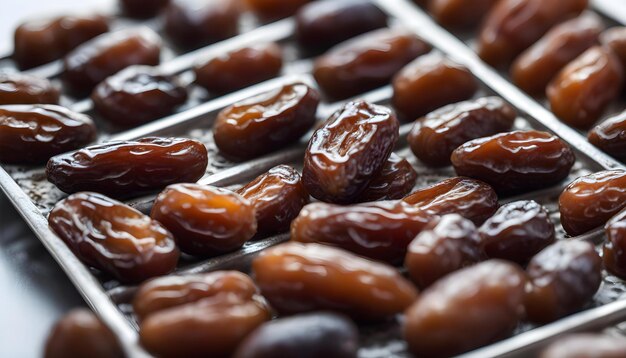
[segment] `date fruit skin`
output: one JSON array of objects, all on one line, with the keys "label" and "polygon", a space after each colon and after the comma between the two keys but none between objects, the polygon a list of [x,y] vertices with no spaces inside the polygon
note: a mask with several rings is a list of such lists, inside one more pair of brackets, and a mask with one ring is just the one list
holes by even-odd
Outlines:
[{"label": "date fruit skin", "polygon": [[270,90],[236,103],[226,108],[219,113],[213,128],[215,142],[221,154],[227,158],[236,161],[245,161],[274,151],[282,148],[297,141],[315,125],[317,107],[319,103],[319,95],[317,91],[301,83],[294,83]]},{"label": "date fruit skin", "polygon": [[143,19],[153,17],[160,13],[163,9],[171,0],[120,0],[119,2],[124,14],[130,17]]},{"label": "date fruit skin", "polygon": [[327,245],[335,246],[365,257],[394,264],[400,263],[405,257],[409,243],[425,228],[432,216],[402,201],[387,201],[385,202],[374,202],[348,206],[323,203],[313,203],[304,207],[297,218],[293,222],[291,228],[291,239],[298,242],[309,243],[314,242]]},{"label": "date fruit skin", "polygon": [[78,95],[89,94],[96,85],[110,76],[131,65],[158,65],[160,61],[161,39],[154,31],[146,27],[140,27],[131,29],[121,30],[101,35],[79,46],[65,56],[63,61],[64,67],[63,80],[70,90]]},{"label": "date fruit skin", "polygon": [[101,322],[99,318],[90,310],[82,308],[72,310],[61,318],[52,328],[47,339],[44,350],[43,357],[48,358],[85,357],[98,358],[124,358],[125,354],[118,340],[111,330]]},{"label": "date fruit skin", "polygon": [[603,246],[603,257],[604,265],[608,271],[623,279],[626,279],[626,212],[623,212],[610,219],[605,226],[605,231],[607,238]]},{"label": "date fruit skin", "polygon": [[606,153],[623,162],[626,162],[626,111],[620,114],[605,120],[594,127],[588,134],[588,141]]},{"label": "date fruit skin", "polygon": [[405,265],[411,278],[420,289],[427,287],[446,275],[465,267],[476,263],[484,259],[480,243],[480,237],[476,226],[470,221],[457,214],[449,214],[439,217],[434,217],[409,245],[405,260]]},{"label": "date fruit skin", "polygon": [[46,172],[49,181],[66,193],[70,193],[87,190],[94,191],[118,198],[126,198],[161,189],[170,184],[181,182],[195,182],[203,176],[208,162],[207,150],[202,143],[191,139],[148,137],[130,141],[117,141],[90,146],[77,151],[63,154],[53,157],[48,161]]},{"label": "date fruit skin", "polygon": [[438,23],[447,28],[460,30],[471,29],[477,26],[499,0],[475,0],[471,1],[461,0],[432,0],[428,2],[428,10]]},{"label": "date fruit skin", "polygon": [[558,183],[567,177],[575,161],[574,153],[568,145],[558,137],[546,132],[531,130],[527,131],[515,131],[477,139],[465,143],[455,150],[450,158],[457,174],[481,180],[491,185],[498,194],[508,195],[526,192],[547,187]]},{"label": "date fruit skin", "polygon": [[27,21],[18,26],[14,34],[14,46],[13,59],[18,65],[23,70],[42,65],[60,58],[81,44],[109,30],[108,19],[100,15],[84,15],[82,16],[66,16]]},{"label": "date fruit skin", "polygon": [[491,186],[481,181],[469,178],[461,177],[448,178],[428,187],[422,188],[407,196],[403,200],[432,216],[450,214],[458,214],[465,218],[470,220],[477,225],[481,224],[495,213],[498,207],[498,196]]},{"label": "date fruit skin", "polygon": [[611,336],[602,334],[580,334],[568,334],[557,340],[542,351],[538,358],[582,358],[591,357],[614,358],[623,358],[626,354],[626,340],[622,337]]},{"label": "date fruit skin", "polygon": [[564,21],[577,16],[587,8],[589,0],[503,0],[498,2],[490,12],[483,23],[480,33],[477,50],[480,57],[489,64],[495,67],[509,64],[516,56],[536,42],[552,27]]},{"label": "date fruit skin", "polygon": [[280,73],[283,65],[282,54],[282,49],[278,44],[271,42],[269,43],[258,43],[222,54],[194,67],[194,71],[196,78],[196,83],[203,87],[208,91],[215,94],[222,94],[232,92],[239,89],[277,77]]},{"label": "date fruit skin", "polygon": [[127,127],[135,126],[161,118],[172,113],[176,107],[185,103],[187,99],[187,90],[178,78],[174,76],[163,75],[155,68],[144,66],[131,66],[108,78],[96,86],[91,96],[95,109],[110,122],[120,126]]},{"label": "date fruit skin", "polygon": [[510,131],[517,116],[515,109],[498,97],[487,97],[448,105],[435,111],[416,121],[408,137],[408,141],[412,151],[421,162],[432,167],[442,167],[451,165],[450,157],[453,151],[461,145],[470,140],[500,133]]},{"label": "date fruit skin", "polygon": [[129,206],[100,194],[89,192],[80,192],[72,195],[57,203],[49,214],[48,221],[50,227],[66,244],[75,255],[86,264],[103,271],[123,282],[139,282],[151,277],[168,274],[175,269],[179,256],[179,251],[171,234],[163,225]]},{"label": "date fruit skin", "polygon": [[344,204],[356,201],[360,194],[365,191],[375,175],[383,168],[395,145],[399,135],[399,123],[392,111],[385,107],[368,103],[362,100],[357,100],[346,104],[326,121],[323,126],[315,131],[309,143],[305,153],[302,181],[310,194],[321,201]]},{"label": "date fruit skin", "polygon": [[359,345],[358,329],[353,322],[341,315],[328,312],[313,312],[315,313],[301,314],[276,320],[263,324],[248,336],[241,344],[232,358],[273,358],[277,357],[286,358],[357,358]]},{"label": "date fruit skin", "polygon": [[156,197],[151,214],[152,218],[159,221],[172,232],[181,251],[196,256],[213,256],[233,251],[239,248],[256,233],[257,225],[254,206],[247,200],[235,193],[225,189],[195,184],[175,184],[169,186]]},{"label": "date fruit skin", "polygon": [[483,224],[479,229],[481,240],[481,245],[487,257],[503,259],[524,265],[537,253],[555,241],[555,229],[546,209],[533,200],[521,200],[501,206],[496,213]]},{"label": "date fruit skin", "polygon": [[549,246],[532,258],[526,270],[531,284],[527,290],[525,305],[527,318],[532,322],[547,323],[568,315],[580,309],[593,298],[602,281],[602,260],[595,250],[594,246],[588,242],[575,240],[563,240]]},{"label": "date fruit skin", "polygon": [[600,43],[604,46],[610,48],[619,59],[622,66],[626,71],[626,27],[613,27],[603,32],[600,36]]},{"label": "date fruit skin", "polygon": [[394,268],[388,265],[369,260],[340,249],[324,245],[290,242],[264,250],[252,263],[254,276],[262,294],[280,314],[289,314],[321,310],[330,310],[343,313],[361,321],[384,319],[401,312],[417,298],[417,289]]},{"label": "date fruit skin", "polygon": [[373,177],[368,186],[358,197],[357,202],[368,202],[401,199],[409,193],[414,188],[417,178],[417,173],[410,163],[405,159],[393,153],[392,153],[380,171]]},{"label": "date fruit skin", "polygon": [[577,178],[565,188],[559,199],[559,209],[562,226],[569,235],[576,236],[587,232],[603,225],[614,215],[626,207],[626,171],[617,169],[602,171]]},{"label": "date fruit skin", "polygon": [[397,72],[414,59],[430,51],[432,47],[415,35],[407,31],[384,28],[360,35],[337,45],[315,60],[313,75],[323,92],[334,99],[344,99],[387,84]]},{"label": "date fruit skin", "polygon": [[60,96],[59,89],[55,86],[47,79],[34,76],[22,73],[10,73],[0,72],[0,105],[17,104],[57,104]]},{"label": "date fruit skin", "polygon": [[612,101],[619,97],[623,86],[624,74],[622,67],[617,57],[610,49],[598,46],[589,49],[566,66],[549,84],[547,90],[547,96],[550,102],[551,111],[563,122],[578,129],[589,129],[602,115]]},{"label": "date fruit skin", "polygon": [[91,118],[86,115],[73,112],[63,107],[55,105],[5,105],[0,107],[0,162],[7,164],[36,164],[45,163],[51,156],[81,147],[96,139],[96,128]]},{"label": "date fruit skin", "polygon": [[244,0],[245,5],[258,17],[262,20],[267,22],[287,17],[293,15],[303,6],[312,0]]},{"label": "date fruit skin", "polygon": [[324,50],[358,35],[387,26],[387,15],[379,7],[372,3],[359,0],[345,0],[341,1],[314,1],[302,7],[297,13],[295,18],[296,24],[295,37],[301,47],[312,50]]},{"label": "date fruit skin", "polygon": [[266,173],[258,177],[237,191],[241,196],[249,201],[255,207],[257,226],[257,235],[262,236],[289,231],[291,223],[298,215],[302,208],[309,203],[309,196],[302,183],[300,174],[294,168],[284,165],[280,165],[271,169]]},{"label": "date fruit skin", "polygon": [[517,265],[499,260],[490,260],[459,270],[444,277],[422,292],[420,297],[406,312],[404,328],[404,336],[408,343],[409,351],[419,357],[445,357],[454,356],[483,346],[505,337],[512,333],[523,315],[524,288],[527,280],[523,271]]}]

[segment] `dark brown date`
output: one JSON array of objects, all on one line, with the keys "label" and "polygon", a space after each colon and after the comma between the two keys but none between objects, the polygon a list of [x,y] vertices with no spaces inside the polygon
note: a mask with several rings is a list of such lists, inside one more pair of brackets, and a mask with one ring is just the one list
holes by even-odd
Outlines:
[{"label": "dark brown date", "polygon": [[359,320],[375,320],[391,316],[401,312],[417,299],[417,290],[393,267],[360,257],[343,250],[324,245],[289,242],[264,250],[253,262],[252,266],[256,281],[263,295],[278,312],[287,314],[319,310],[331,310],[345,313]]},{"label": "dark brown date", "polygon": [[300,7],[312,0],[244,0],[244,2],[249,9],[256,15],[265,21],[270,21],[290,16],[296,13]]},{"label": "dark brown date", "polygon": [[523,200],[506,204],[499,208],[497,212],[482,225],[479,229],[481,240],[481,245],[487,257],[504,259],[522,264],[526,264],[534,255],[555,241],[555,229],[546,209],[533,200]]},{"label": "dark brown date", "polygon": [[46,172],[48,180],[64,192],[69,193],[86,190],[94,191],[119,198],[125,198],[160,189],[172,183],[185,182],[194,182],[203,176],[208,162],[208,153],[203,144],[194,140],[179,138],[168,138],[148,137],[131,141],[117,141],[91,146],[77,151],[56,156],[48,161]]},{"label": "dark brown date", "polygon": [[21,24],[16,30],[14,36],[14,49],[13,58],[22,70],[45,64],[58,59],[72,50],[79,45],[109,30],[108,18],[98,15],[87,15],[85,16],[65,16],[48,19],[27,21]]},{"label": "dark brown date", "polygon": [[472,98],[478,87],[477,82],[469,70],[465,67],[452,61],[438,53],[432,53],[425,56],[421,56],[402,69],[393,79],[393,91],[392,104],[403,120],[412,121],[430,112],[443,106]]},{"label": "dark brown date", "polygon": [[480,238],[476,226],[470,221],[456,214],[449,214],[439,217],[434,217],[409,245],[405,261],[405,265],[412,280],[422,289],[432,284],[446,275],[469,265],[474,264],[484,259],[480,245]]},{"label": "dark brown date", "polygon": [[392,111],[384,107],[360,100],[347,103],[330,117],[321,128],[315,131],[310,141],[305,154],[303,173],[303,181],[306,188],[313,197],[323,201],[337,203],[349,203],[355,201],[368,186],[373,178],[385,164],[395,145],[399,135],[399,123]]},{"label": "dark brown date", "polygon": [[524,288],[526,283],[525,273],[516,265],[498,260],[490,260],[447,275],[425,290],[420,297],[406,312],[404,336],[408,343],[410,351],[418,357],[445,357],[454,356],[494,342],[509,335],[514,329],[523,315]]},{"label": "dark brown date", "polygon": [[80,95],[89,93],[99,82],[127,67],[133,65],[158,65],[160,60],[161,39],[155,32],[146,27],[123,30],[101,35],[77,47],[64,58],[64,70],[63,79],[73,92]]},{"label": "dark brown date", "polygon": [[619,59],[621,63],[623,68],[626,69],[626,27],[614,27],[603,32],[600,36],[600,40],[601,44],[611,49],[616,55]]},{"label": "dark brown date", "polygon": [[86,115],[73,112],[63,107],[55,105],[6,105],[0,107],[0,162],[10,164],[34,164],[45,163],[51,156],[81,147],[96,139],[96,127],[92,120]]},{"label": "dark brown date", "polygon": [[119,342],[113,332],[98,319],[95,314],[87,309],[82,308],[72,310],[61,318],[53,327],[47,339],[44,350],[43,357],[48,358],[85,357],[96,358],[124,358],[125,354]]},{"label": "dark brown date", "polygon": [[452,104],[435,111],[416,121],[408,137],[408,141],[412,151],[422,162],[429,166],[436,167],[447,166],[451,164],[450,157],[453,151],[461,145],[470,140],[509,131],[512,127],[517,115],[515,109],[498,97],[487,97],[474,100]]},{"label": "dark brown date", "polygon": [[500,194],[509,194],[520,193],[551,186],[558,183],[567,177],[575,161],[574,153],[568,145],[559,138],[549,133],[531,130],[509,132],[470,141],[462,145],[453,152],[451,160],[457,174],[481,180],[489,184]]},{"label": "dark brown date", "polygon": [[605,227],[605,231],[607,238],[603,247],[603,256],[604,266],[612,273],[623,279],[626,279],[626,212],[622,212],[608,221]]},{"label": "dark brown date", "polygon": [[322,91],[334,99],[344,99],[387,84],[400,69],[417,57],[430,51],[431,47],[415,35],[407,31],[384,28],[363,34],[341,43],[331,49],[326,53],[316,59],[313,74]]},{"label": "dark brown date", "polygon": [[148,18],[156,16],[169,2],[171,0],[120,0],[120,4],[123,11],[125,15],[136,18]]},{"label": "dark brown date", "polygon": [[271,79],[279,75],[283,64],[281,47],[275,43],[259,43],[222,54],[213,58],[206,62],[195,67],[194,72],[196,76],[196,83],[208,90],[210,93],[219,94],[228,93],[267,80]]},{"label": "dark brown date", "polygon": [[550,102],[551,109],[557,117],[567,124],[580,129],[588,129],[600,118],[610,103],[618,97],[621,92],[624,77],[622,67],[617,57],[610,49],[598,46],[589,49],[566,66],[549,84],[547,90],[547,96]]},{"label": "dark brown date", "polygon": [[483,23],[478,43],[478,54],[484,61],[493,66],[507,65],[519,54],[538,40],[551,28],[561,22],[578,15],[587,8],[588,0],[500,0],[493,8]]},{"label": "dark brown date", "polygon": [[232,358],[273,358],[277,357],[286,358],[356,358],[359,346],[359,337],[357,328],[351,321],[340,315],[324,312],[317,312],[289,317],[265,323],[249,335],[241,344]]},{"label": "dark brown date", "polygon": [[579,310],[593,298],[602,281],[602,262],[593,245],[586,241],[564,240],[549,246],[532,258],[526,270],[531,284],[526,296],[525,305],[527,318],[531,321],[542,323],[550,322]]},{"label": "dark brown date", "polygon": [[15,104],[57,104],[60,96],[59,89],[55,86],[47,79],[20,73],[8,73],[0,72],[0,105]]},{"label": "dark brown date", "polygon": [[576,236],[603,225],[614,215],[626,207],[626,170],[607,170],[580,177],[567,186],[559,198],[559,207],[562,226],[569,235]]},{"label": "dark brown date", "polygon": [[462,0],[432,0],[428,2],[428,9],[434,18],[443,26],[450,29],[471,29],[480,24],[481,20],[488,14],[491,9],[499,0],[474,0],[470,1]]},{"label": "dark brown date", "polygon": [[359,196],[357,202],[371,202],[376,201],[401,199],[406,195],[414,188],[417,178],[417,173],[410,163],[405,159],[400,157],[396,154],[392,153],[380,171],[373,177],[368,186]]},{"label": "dark brown date", "polygon": [[179,253],[171,233],[156,221],[129,206],[100,194],[88,192],[80,192],[72,195],[57,203],[49,214],[48,222],[52,230],[61,238],[77,257],[86,264],[108,273],[123,282],[139,282],[151,277],[163,275],[173,271],[178,261]]},{"label": "dark brown date", "polygon": [[152,218],[160,222],[173,233],[178,245],[183,252],[198,256],[212,256],[233,251],[239,248],[256,233],[257,226],[254,207],[250,202],[234,192],[219,188],[194,184],[175,184],[168,187],[158,195],[154,203],[151,214]]},{"label": "dark brown date", "polygon": [[483,182],[469,178],[456,177],[454,178],[446,179],[430,186],[420,189],[403,199],[406,202],[433,216],[456,213],[467,219],[471,220],[477,225],[481,224],[495,213],[498,207],[498,198],[496,193],[490,186]]},{"label": "dark brown date", "polygon": [[408,245],[430,220],[431,216],[416,208],[402,201],[388,201],[367,203],[349,206],[344,206],[322,203],[313,203],[304,207],[297,218],[293,222],[291,228],[291,240],[307,243],[312,242],[336,246],[362,256],[394,264],[402,262],[406,253]]},{"label": "dark brown date", "polygon": [[98,84],[91,95],[96,110],[110,122],[120,126],[127,127],[139,125],[162,117],[172,113],[176,107],[185,103],[187,99],[187,90],[178,78],[174,76],[162,75],[158,69],[145,66],[133,66],[121,71]]},{"label": "dark brown date", "polygon": [[214,135],[215,143],[223,155],[231,160],[242,161],[260,156],[282,148],[299,140],[315,123],[317,107],[319,103],[319,95],[317,91],[301,83],[295,83],[271,90],[233,104],[220,112],[214,124]]},{"label": "dark brown date", "polygon": [[626,356],[626,338],[599,334],[569,334],[557,340],[542,351],[539,358],[588,358],[592,357],[613,358],[622,358]]},{"label": "dark brown date", "polygon": [[626,111],[620,114],[605,120],[598,124],[589,132],[588,137],[589,142],[611,156],[623,162],[626,162]]}]

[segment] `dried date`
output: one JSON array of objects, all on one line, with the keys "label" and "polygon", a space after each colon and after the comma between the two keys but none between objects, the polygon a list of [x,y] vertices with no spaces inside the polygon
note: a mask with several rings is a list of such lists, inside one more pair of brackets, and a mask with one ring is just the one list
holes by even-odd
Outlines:
[{"label": "dried date", "polygon": [[626,162],[626,111],[620,114],[605,120],[598,124],[589,132],[588,137],[589,142],[611,156],[623,162]]},{"label": "dried date", "polygon": [[626,278],[626,212],[622,212],[608,221],[605,227],[605,231],[607,239],[603,246],[603,257],[604,265],[610,272],[623,279]]},{"label": "dried date", "polygon": [[603,32],[600,36],[600,40],[601,44],[611,49],[616,54],[619,59],[621,63],[623,68],[626,69],[626,27],[613,27]]},{"label": "dried date", "polygon": [[156,16],[171,0],[120,0],[120,4],[122,9],[124,13],[128,16],[136,18],[148,18]]},{"label": "dried date", "polygon": [[300,8],[312,0],[245,0],[245,3],[250,10],[264,21],[270,21],[290,16],[296,13]]},{"label": "dried date", "polygon": [[406,195],[414,188],[417,178],[417,173],[411,164],[405,159],[400,157],[396,154],[392,153],[380,171],[374,176],[365,190],[358,197],[357,202],[366,202],[401,199]]},{"label": "dried date", "polygon": [[471,1],[461,0],[432,0],[428,2],[428,9],[434,18],[443,26],[450,29],[470,29],[478,25],[484,17],[488,14],[491,9],[499,0],[475,0]]},{"label": "dried date", "polygon": [[59,89],[55,86],[47,79],[21,73],[8,73],[0,72],[0,105],[15,104],[57,104],[60,96]]}]

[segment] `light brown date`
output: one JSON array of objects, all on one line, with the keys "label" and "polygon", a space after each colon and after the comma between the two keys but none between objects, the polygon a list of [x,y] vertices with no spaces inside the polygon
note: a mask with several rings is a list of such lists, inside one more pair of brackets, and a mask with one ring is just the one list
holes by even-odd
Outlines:
[{"label": "light brown date", "polygon": [[34,76],[22,73],[14,73],[0,72],[0,105],[15,104],[57,104],[60,96],[59,89],[55,86],[47,79]]},{"label": "light brown date", "polygon": [[594,127],[588,134],[588,138],[589,142],[611,156],[623,162],[626,162],[626,111],[613,117],[606,119]]},{"label": "light brown date", "polygon": [[428,9],[434,18],[443,26],[450,29],[471,29],[480,24],[481,20],[488,14],[490,9],[500,0],[474,0],[470,1],[462,0],[430,0],[428,3]]}]

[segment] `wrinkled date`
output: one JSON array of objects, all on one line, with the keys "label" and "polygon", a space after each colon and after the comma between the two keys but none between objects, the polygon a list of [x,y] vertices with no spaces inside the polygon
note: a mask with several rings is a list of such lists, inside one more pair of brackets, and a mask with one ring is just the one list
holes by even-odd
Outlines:
[{"label": "wrinkled date", "polygon": [[115,197],[124,198],[160,189],[172,183],[185,182],[194,182],[203,176],[208,162],[207,150],[202,143],[189,139],[148,137],[132,141],[118,141],[91,146],[77,151],[56,156],[48,161],[46,172],[48,180],[64,192],[69,193],[86,190],[94,191]]},{"label": "wrinkled date", "polygon": [[564,240],[551,245],[532,258],[527,268],[527,273],[531,283],[525,301],[526,315],[530,321],[543,323],[550,322],[579,310],[592,299],[599,287],[602,280],[602,261],[592,244],[584,241]]},{"label": "wrinkled date", "polygon": [[550,186],[559,182],[567,177],[575,161],[574,153],[568,145],[556,136],[546,132],[530,130],[509,132],[470,141],[462,145],[453,152],[451,160],[457,174],[482,180],[489,184],[500,194],[511,194],[525,192]]},{"label": "wrinkled date", "polygon": [[54,105],[7,105],[0,107],[0,162],[14,164],[34,164],[45,163],[51,156],[81,147],[96,139],[96,126],[88,116],[73,112],[63,107]]},{"label": "wrinkled date", "polygon": [[495,213],[498,207],[498,198],[496,192],[488,185],[483,182],[469,178],[456,177],[441,181],[433,185],[420,189],[403,199],[406,202],[416,207],[432,216],[456,213],[472,221],[477,225],[481,225],[484,221]]},{"label": "wrinkled date", "polygon": [[616,54],[620,61],[624,69],[626,69],[626,27],[614,27],[603,32],[600,36],[600,40],[601,44],[611,49]]},{"label": "wrinkled date", "polygon": [[588,141],[606,153],[623,162],[626,162],[626,111],[620,114],[605,120],[596,126],[588,133]]},{"label": "wrinkled date", "polygon": [[158,14],[171,0],[120,0],[120,4],[125,14],[131,17],[140,18],[147,18],[152,17]]},{"label": "wrinkled date", "polygon": [[238,249],[256,233],[257,226],[254,207],[250,202],[234,192],[219,188],[194,184],[175,184],[168,187],[158,195],[152,208],[151,217],[160,222],[173,233],[178,245],[183,252],[198,256],[212,256],[232,251]]},{"label": "wrinkled date", "polygon": [[385,28],[357,36],[334,47],[315,61],[314,70],[314,76],[323,92],[336,99],[344,99],[383,85],[387,84],[400,69],[417,57],[430,51],[431,47],[415,35],[406,31],[393,30]]},{"label": "wrinkled date", "polygon": [[263,20],[267,21],[274,20],[290,16],[296,13],[299,8],[306,4],[312,0],[245,0],[245,3],[250,10]]},{"label": "wrinkled date", "polygon": [[173,270],[178,262],[179,252],[171,233],[164,228],[160,223],[124,204],[97,193],[81,192],[70,196],[56,204],[48,218],[49,226],[84,263],[110,274],[122,282],[139,282],[151,277],[167,274]]},{"label": "wrinkled date", "polygon": [[302,83],[295,83],[262,93],[234,104],[220,112],[214,124],[214,135],[215,143],[224,156],[233,160],[242,161],[263,155],[284,147],[299,140],[315,123],[317,107],[319,103],[319,94],[313,89]]},{"label": "wrinkled date", "polygon": [[579,235],[605,224],[611,217],[626,207],[626,170],[608,170],[587,175],[579,178],[567,186],[559,198],[559,207],[562,226],[568,234],[574,236]]},{"label": "wrinkled date", "polygon": [[443,278],[424,291],[420,297],[406,312],[404,335],[408,343],[410,351],[417,356],[430,357],[450,357],[474,349],[501,339],[511,334],[523,315],[524,288],[526,283],[525,273],[516,265],[498,260],[490,260],[453,273]]},{"label": "wrinkled date", "polygon": [[340,249],[316,244],[304,244],[292,242],[283,244],[264,250],[253,262],[252,266],[255,277],[263,295],[278,312],[287,314],[319,310],[331,310],[345,313],[359,320],[373,320],[385,318],[401,312],[417,298],[417,290],[397,270],[390,266],[365,259]]},{"label": "wrinkled date", "polygon": [[483,257],[480,245],[480,238],[475,225],[470,221],[456,214],[450,214],[434,218],[417,236],[409,245],[405,261],[405,265],[412,280],[421,288],[427,287],[446,275],[469,265],[479,262]]},{"label": "wrinkled date", "polygon": [[333,114],[320,129],[316,130],[311,139],[305,154],[303,173],[303,182],[309,193],[314,197],[323,201],[338,203],[349,203],[355,201],[371,182],[373,175],[377,174],[389,157],[395,145],[399,135],[399,123],[392,111],[387,108],[360,100],[347,103],[343,108]]},{"label": "wrinkled date", "polygon": [[527,263],[535,254],[554,242],[555,238],[555,229],[545,208],[533,200],[523,200],[506,204],[499,208],[497,212],[482,225],[479,229],[481,240],[481,245],[488,258],[499,258],[523,264]]},{"label": "wrinkled date", "polygon": [[434,18],[442,25],[447,28],[456,29],[465,29],[472,28],[478,25],[484,17],[488,14],[490,10],[499,0],[475,0],[471,1],[461,0],[431,0],[428,4],[428,9]]},{"label": "wrinkled date", "polygon": [[401,199],[406,195],[414,188],[417,178],[417,173],[410,163],[405,159],[400,157],[396,154],[392,153],[380,171],[372,179],[367,187],[359,196],[357,202],[366,202]]},{"label": "wrinkled date", "polygon": [[605,231],[607,238],[603,248],[603,256],[604,266],[612,273],[622,278],[626,278],[626,212],[623,212],[611,219],[605,226]]},{"label": "wrinkled date", "polygon": [[94,39],[81,45],[68,54],[64,59],[64,71],[63,78],[66,84],[77,94],[89,93],[96,85],[108,77],[129,66],[138,64],[145,65],[158,65],[160,60],[161,39],[155,32],[145,27],[123,30],[101,35]]},{"label": "wrinkled date", "polygon": [[435,111],[416,121],[408,137],[408,141],[412,151],[422,162],[429,166],[436,167],[451,165],[450,157],[453,151],[461,145],[470,140],[509,131],[512,127],[517,115],[516,111],[499,97],[487,97],[474,100],[452,104]]},{"label": "wrinkled date", "polygon": [[622,337],[611,336],[603,334],[569,334],[557,340],[542,351],[539,358],[558,358],[591,357],[614,358],[623,358],[626,353],[626,340]]},{"label": "wrinkled date", "polygon": [[322,203],[315,203],[305,206],[298,217],[293,222],[291,228],[291,239],[300,242],[314,242],[336,246],[366,257],[395,264],[401,262],[404,258],[408,245],[430,220],[431,216],[402,201],[388,201],[367,203],[350,206],[344,206]]},{"label": "wrinkled date", "polygon": [[13,104],[57,104],[59,100],[59,89],[56,87],[47,79],[20,73],[6,73],[0,72],[0,105]]}]

